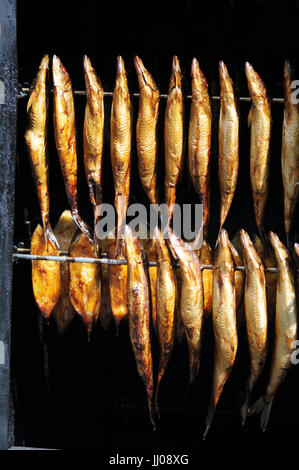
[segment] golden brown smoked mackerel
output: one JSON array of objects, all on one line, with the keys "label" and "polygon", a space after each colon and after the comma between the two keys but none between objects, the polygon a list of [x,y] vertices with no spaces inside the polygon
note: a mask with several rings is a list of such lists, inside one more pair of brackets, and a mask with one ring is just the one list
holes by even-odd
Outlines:
[{"label": "golden brown smoked mackerel", "polygon": [[75,115],[73,94],[71,82],[69,75],[58,57],[54,54],[52,65],[54,92],[54,110],[53,108],[55,141],[65,185],[66,192],[72,215],[79,229],[92,240],[88,228],[81,218],[78,212],[77,199],[77,155],[76,146],[75,123]]},{"label": "golden brown smoked mackerel", "polygon": [[25,134],[25,138],[30,158],[32,170],[37,192],[40,206],[44,233],[47,244],[49,239],[58,246],[57,241],[53,233],[49,220],[49,201],[48,178],[47,140],[47,123],[48,119],[47,92],[46,80],[49,67],[49,58],[47,54],[42,59],[39,70],[34,82],[27,105],[27,110],[29,125]]},{"label": "golden brown smoked mackerel", "polygon": [[123,226],[129,201],[130,183],[131,142],[131,109],[130,98],[124,62],[120,55],[117,59],[117,72],[115,85],[112,102],[110,129],[110,151],[115,190],[115,205],[118,218],[117,223],[117,241],[119,238],[121,227]]},{"label": "golden brown smoked mackerel", "polygon": [[[120,322],[128,316],[127,303],[127,265],[109,265],[109,287],[110,299],[112,315],[114,319],[117,329],[118,329]],[[108,257],[114,259],[125,259],[125,249],[122,244],[121,248],[117,254],[117,244],[115,238],[108,238]]]},{"label": "golden brown smoked mackerel", "polygon": [[242,425],[244,425],[247,417],[250,397],[253,387],[261,372],[265,362],[267,351],[267,313],[266,290],[265,274],[263,265],[247,233],[241,229],[241,237],[243,248],[243,256],[246,273],[244,300],[247,335],[250,355],[250,374],[246,385],[244,402],[241,408],[241,417]]},{"label": "golden brown smoked mackerel", "polygon": [[137,365],[137,370],[143,381],[147,392],[149,415],[151,423],[155,429],[153,414],[153,370],[150,333],[150,317],[149,288],[147,276],[144,264],[143,253],[140,243],[132,233],[130,227],[126,225],[124,231],[125,246],[128,271],[127,286],[128,308],[129,330],[131,342]]},{"label": "golden brown smoked mackerel", "polygon": [[[69,286],[69,293],[72,304],[77,313],[82,317],[83,321],[86,326],[89,340],[91,331],[98,317],[101,303],[101,266],[98,264],[74,262],[76,263],[70,263],[69,270],[70,281]],[[94,258],[94,243],[89,240],[85,235],[80,232],[78,232],[73,239],[69,249],[69,256],[73,257]]]},{"label": "golden brown smoked mackerel", "polygon": [[200,362],[199,356],[201,343],[201,337],[204,303],[203,283],[202,279],[201,264],[197,255],[187,243],[177,237],[173,232],[169,230],[169,241],[173,250],[177,257],[179,263],[182,283],[180,297],[180,313],[185,332],[189,350],[190,368],[190,382],[191,384],[199,372]]},{"label": "golden brown smoked mackerel", "polygon": [[222,61],[219,64],[220,86],[220,113],[218,134],[219,142],[218,173],[221,200],[220,215],[220,230],[222,227],[228,214],[233,198],[237,182],[239,162],[239,120],[236,107],[233,84],[225,65]]},{"label": "golden brown smoked mackerel", "polygon": [[[61,282],[61,287],[58,301],[53,310],[53,312],[59,333],[62,334],[69,324],[74,316],[75,312],[69,297],[69,262],[60,262]],[[54,233],[59,243],[60,249],[62,251],[68,251],[73,237],[77,229],[76,225],[69,210],[65,210],[61,215],[54,229]]]},{"label": "golden brown smoked mackerel", "polygon": [[158,204],[157,185],[156,179],[157,165],[157,127],[159,104],[159,91],[153,78],[144,66],[142,60],[136,55],[134,61],[138,79],[140,96],[139,101],[139,107],[136,131],[139,176],[143,187],[149,199],[152,204]]},{"label": "golden brown smoked mackerel", "polygon": [[96,241],[96,226],[100,213],[100,205],[102,201],[102,159],[104,131],[104,99],[103,101],[104,92],[100,80],[91,64],[90,60],[85,54],[84,59],[84,67],[86,90],[86,104],[84,125],[83,134],[84,158],[84,163],[87,181],[88,182],[90,199],[94,209],[94,232]]},{"label": "golden brown smoked mackerel", "polygon": [[166,242],[158,228],[156,228],[154,233],[157,258],[157,284],[156,291],[157,313],[157,326],[159,341],[160,356],[159,359],[159,367],[155,397],[155,407],[158,412],[158,394],[160,383],[164,375],[165,371],[170,359],[174,344],[175,322],[176,296],[176,286],[175,279],[171,262],[170,254],[167,247]]},{"label": "golden brown smoked mackerel", "polygon": [[183,162],[183,109],[182,80],[180,67],[178,58],[174,55],[172,65],[172,72],[170,80],[168,95],[165,114],[164,129],[165,166],[165,202],[168,207],[168,212],[169,222],[171,221],[173,213],[176,196],[176,188],[181,173]]},{"label": "golden brown smoked mackerel", "polygon": [[[60,263],[56,261],[40,260],[32,260],[32,283],[35,300],[43,316],[48,319],[58,300],[61,286]],[[43,229],[40,225],[37,225],[32,237],[31,244],[31,255],[54,256],[59,256],[59,252],[57,246],[50,240],[46,241]]]},{"label": "golden brown smoked mackerel", "polygon": [[188,156],[189,170],[194,187],[196,191],[200,196],[201,201],[203,205],[203,234],[206,235],[209,220],[210,174],[210,159],[211,133],[212,117],[207,82],[202,72],[199,67],[198,61],[194,58],[192,61],[191,71],[192,81],[192,98],[189,127],[188,146]]},{"label": "golden brown smoked mackerel", "polygon": [[281,242],[276,234],[270,231],[270,241],[274,250],[277,263],[278,273],[276,300],[275,333],[275,341],[269,380],[265,394],[257,400],[250,410],[250,414],[260,413],[260,423],[262,431],[266,430],[274,397],[286,374],[291,365],[291,355],[295,347],[294,342],[297,338],[297,314],[295,288],[295,281],[291,257],[285,247]]},{"label": "golden brown smoked mackerel", "polygon": [[234,265],[229,244],[228,234],[223,228],[219,233],[218,243],[213,270],[213,297],[212,318],[215,343],[214,362],[212,389],[212,395],[206,421],[206,426],[203,437],[206,437],[211,426],[217,404],[221,395],[223,388],[229,377],[236,358],[238,344],[236,318],[236,296],[234,274]]},{"label": "golden brown smoked mackerel", "polygon": [[269,159],[269,152],[270,134],[271,120],[270,103],[268,99],[265,87],[263,82],[259,76],[254,70],[251,64],[246,61],[245,69],[250,96],[252,101],[252,105],[248,117],[248,123],[251,128],[250,155],[250,174],[254,207],[255,218],[258,230],[263,239],[263,221],[268,193]]},{"label": "golden brown smoked mackerel", "polygon": [[284,67],[284,114],[282,138],[282,152],[281,156],[282,174],[284,193],[284,221],[287,238],[289,244],[289,237],[299,193],[299,104],[293,104],[291,99],[292,91],[291,85],[292,77],[292,73],[289,62],[286,60]]}]

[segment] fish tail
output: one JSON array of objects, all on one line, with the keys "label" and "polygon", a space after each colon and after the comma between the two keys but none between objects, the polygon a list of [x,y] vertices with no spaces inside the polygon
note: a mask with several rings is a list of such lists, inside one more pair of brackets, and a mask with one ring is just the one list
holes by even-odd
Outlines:
[{"label": "fish tail", "polygon": [[123,237],[120,236],[122,235],[126,219],[126,214],[128,202],[128,198],[124,196],[120,195],[117,195],[115,199],[115,203],[117,214],[117,225],[116,242],[117,248],[116,252],[119,253],[119,239]]},{"label": "fish tail", "polygon": [[266,400],[262,395],[253,405],[249,410],[248,414],[251,415],[256,414],[260,414],[260,427],[263,432],[265,432],[267,428],[270,416],[271,409],[273,401],[273,398],[269,400]]},{"label": "fish tail", "polygon": [[251,388],[249,384],[250,383],[248,383],[245,388],[245,389],[241,395],[242,401],[243,402],[240,410],[241,418],[241,423],[243,427],[245,425],[248,414],[250,397],[251,395]]},{"label": "fish tail", "polygon": [[211,402],[209,407],[207,416],[206,421],[206,426],[203,435],[203,440],[205,440],[209,431],[211,427],[215,412],[216,406],[215,408],[214,402]]},{"label": "fish tail", "polygon": [[77,226],[86,237],[87,235],[87,237],[92,244],[94,243],[93,236],[92,238],[89,230],[87,226],[80,216],[77,208],[72,208],[71,213],[74,220]]},{"label": "fish tail", "polygon": [[94,238],[95,252],[96,256],[101,250],[101,240],[98,236],[97,225],[100,219],[100,205],[95,205],[94,208]]},{"label": "fish tail", "polygon": [[160,417],[158,401],[159,385],[160,385],[161,377],[159,373],[158,377],[156,389],[154,403],[154,410],[158,417],[159,420],[160,418]]},{"label": "fish tail", "polygon": [[192,354],[192,356],[190,358],[190,384],[192,384],[197,376],[199,372],[200,365],[200,361],[198,356],[194,354]]},{"label": "fish tail", "polygon": [[49,220],[43,220],[43,226],[45,239],[47,251],[48,251],[48,244],[49,240],[51,242],[59,249],[59,244],[52,230]]},{"label": "fish tail", "polygon": [[148,408],[150,421],[153,427],[153,431],[157,430],[156,429],[156,427],[154,419],[154,412],[152,402],[152,390],[147,390],[148,400]]}]

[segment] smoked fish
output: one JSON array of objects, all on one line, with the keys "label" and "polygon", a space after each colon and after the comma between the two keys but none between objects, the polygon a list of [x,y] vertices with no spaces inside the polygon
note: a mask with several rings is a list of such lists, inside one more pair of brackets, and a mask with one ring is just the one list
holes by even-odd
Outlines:
[{"label": "smoked fish", "polygon": [[165,114],[164,129],[165,166],[165,202],[168,208],[168,220],[170,224],[172,218],[176,196],[176,189],[183,165],[183,105],[182,80],[180,66],[178,58],[174,55],[172,65],[172,72],[170,80],[168,95]]},{"label": "smoked fish", "polygon": [[[60,263],[56,261],[40,260],[32,260],[32,282],[34,297],[38,307],[45,319],[48,319],[54,308],[58,300],[60,294],[61,284]],[[31,245],[31,255],[52,256],[59,256],[59,252],[57,246],[50,240],[46,241],[44,232],[42,226],[38,224],[32,236]]]},{"label": "smoked fish", "polygon": [[260,422],[261,430],[266,431],[268,424],[273,400],[278,389],[285,377],[287,372],[291,365],[291,355],[294,349],[294,342],[297,338],[297,315],[294,273],[291,258],[286,248],[281,242],[276,234],[270,231],[270,241],[274,250],[277,263],[278,273],[276,299],[275,334],[275,342],[269,381],[264,395],[259,398],[250,409],[250,414],[260,414]]},{"label": "smoked fish", "polygon": [[155,397],[155,408],[158,412],[158,395],[160,383],[163,377],[171,356],[174,344],[175,324],[176,294],[176,286],[175,279],[172,267],[170,254],[168,250],[166,242],[158,228],[156,228],[154,233],[156,253],[157,253],[157,278],[156,291],[157,313],[157,328],[159,340],[160,357],[159,358],[159,366]]},{"label": "smoked fish", "polygon": [[[75,312],[69,297],[69,262],[60,262],[61,286],[59,298],[53,310],[53,315],[55,319],[59,333],[62,334],[65,330],[75,315]],[[61,215],[54,229],[54,233],[59,243],[60,249],[62,251],[68,251],[73,237],[77,230],[77,227],[69,210],[65,210]]]},{"label": "smoked fish", "polygon": [[204,305],[204,296],[202,275],[201,268],[201,264],[198,257],[189,244],[178,238],[169,228],[168,235],[170,244],[177,257],[179,263],[182,283],[180,297],[180,313],[185,332],[188,345],[190,365],[190,385],[194,380],[199,372],[200,362],[199,355],[200,351],[202,326]]},{"label": "smoked fish", "polygon": [[96,234],[96,224],[100,215],[100,207],[102,200],[102,161],[104,134],[104,92],[99,78],[91,64],[90,60],[85,54],[84,59],[84,69],[86,89],[86,104],[83,134],[84,160],[84,164],[86,176],[89,188],[89,197],[94,209],[94,235],[95,241],[98,245]]},{"label": "smoked fish", "polygon": [[194,188],[199,195],[203,208],[203,235],[206,236],[209,219],[210,179],[210,159],[211,137],[212,118],[209,93],[208,92],[208,85],[205,77],[199,67],[198,61],[194,58],[192,61],[191,71],[192,81],[192,97],[189,126],[188,145],[188,158],[189,170]]},{"label": "smoked fish", "polygon": [[124,234],[125,247],[128,271],[127,272],[127,288],[128,308],[129,330],[130,338],[137,366],[137,370],[143,381],[147,392],[149,416],[152,424],[155,430],[155,425],[153,415],[153,368],[151,348],[150,329],[150,316],[149,287],[144,262],[143,252],[140,244],[137,238],[133,236],[132,231],[129,226],[125,225]]},{"label": "smoked fish", "polygon": [[36,187],[39,202],[44,233],[47,245],[49,240],[59,248],[58,243],[52,230],[49,219],[49,201],[47,143],[48,104],[47,95],[47,86],[46,81],[49,68],[49,58],[46,54],[42,60],[37,75],[33,84],[27,105],[28,120],[29,124],[25,134],[25,138],[30,158],[32,171]]},{"label": "smoked fish", "polygon": [[[89,339],[93,327],[98,317],[101,303],[101,266],[98,264],[74,262],[69,264],[69,274],[70,278],[69,287],[69,291],[70,299],[75,310],[81,317],[86,326]],[[69,248],[69,256],[73,257],[94,258],[94,243],[89,240],[83,233],[77,232],[74,237]]]},{"label": "smoked fish", "polygon": [[[127,302],[127,265],[109,265],[109,287],[110,299],[112,315],[114,319],[117,329],[118,329],[120,322],[128,317]],[[115,238],[108,238],[108,257],[112,259],[125,259],[125,248],[123,245],[117,254],[117,246]]]},{"label": "smoked fish", "polygon": [[269,151],[270,139],[271,117],[270,104],[263,81],[255,71],[250,63],[246,62],[245,69],[250,96],[252,101],[252,105],[248,117],[248,123],[251,128],[250,145],[250,174],[256,224],[260,235],[263,240],[263,219],[268,195],[269,165]]},{"label": "smoked fish", "polygon": [[284,222],[288,243],[289,243],[290,232],[299,194],[299,104],[292,103],[292,90],[291,83],[293,79],[290,63],[286,60],[284,67],[284,113],[282,139],[282,151],[281,155],[282,173],[284,196]]},{"label": "smoked fish", "polygon": [[246,325],[250,358],[250,373],[245,390],[245,398],[241,408],[241,417],[242,425],[244,425],[247,417],[251,392],[256,381],[260,375],[265,363],[267,351],[267,314],[266,285],[264,267],[259,257],[249,236],[246,231],[241,230],[241,239],[243,247],[243,256],[246,273],[246,277],[244,299]]},{"label": "smoked fish", "polygon": [[233,259],[231,253],[227,232],[222,228],[218,237],[218,241],[213,270],[213,295],[212,318],[215,343],[214,361],[214,365],[212,387],[212,395],[206,420],[206,427],[203,436],[204,440],[207,435],[211,426],[215,411],[224,386],[228,379],[235,361],[238,344],[236,316],[236,297]]},{"label": "smoked fish", "polygon": [[[212,269],[203,269],[202,272],[203,283],[204,299],[204,318],[207,318],[211,314],[212,310],[212,299],[213,277],[213,273]],[[213,253],[211,248],[207,241],[204,239],[200,251],[199,258],[202,265],[212,265],[213,261]]]},{"label": "smoked fish", "polygon": [[136,55],[134,61],[138,79],[140,96],[139,101],[139,108],[137,122],[136,133],[138,160],[138,167],[140,179],[143,187],[152,205],[153,204],[158,204],[157,183],[157,126],[159,106],[159,91],[153,78],[144,66],[142,60]]},{"label": "smoked fish", "polygon": [[127,209],[129,201],[130,187],[131,142],[131,110],[130,97],[124,63],[122,58],[118,55],[117,62],[117,72],[115,86],[113,93],[110,128],[110,152],[115,190],[115,206],[117,214],[117,240],[119,240],[120,232],[124,224]]},{"label": "smoked fish", "polygon": [[218,134],[219,142],[218,175],[220,190],[221,203],[220,212],[220,231],[224,223],[228,214],[233,198],[237,182],[239,163],[239,119],[237,111],[232,80],[229,75],[226,66],[221,60],[219,64],[220,86],[220,113]]}]

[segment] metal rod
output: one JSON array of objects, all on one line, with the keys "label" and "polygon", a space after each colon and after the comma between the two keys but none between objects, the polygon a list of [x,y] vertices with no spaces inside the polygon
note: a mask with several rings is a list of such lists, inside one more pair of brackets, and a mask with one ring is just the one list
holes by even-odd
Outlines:
[{"label": "metal rod", "polygon": [[[119,265],[126,265],[127,261],[124,259],[95,258],[72,257],[66,256],[55,256],[35,255],[20,253],[14,253],[13,256],[14,261],[18,259],[29,260],[44,260],[61,262],[80,263],[102,264]],[[277,268],[271,267],[265,267],[265,272],[271,272],[275,273],[278,271]],[[200,269],[213,269],[213,265],[209,264],[203,264]],[[245,271],[245,266],[235,266],[235,271]],[[148,266],[157,266],[157,263],[153,261],[147,261]],[[174,263],[174,267],[178,267],[178,263]],[[299,267],[296,272],[299,273]]]},{"label": "metal rod", "polygon": [[[28,95],[30,90],[28,87],[23,87],[22,86],[21,91],[18,95],[18,98],[22,98]],[[73,93],[78,96],[84,96],[86,95],[86,91],[82,90],[74,90]],[[284,98],[270,98],[270,101],[273,102],[283,103],[284,102]],[[239,97],[238,100],[241,101],[247,102],[251,102],[251,98],[249,97]],[[220,96],[213,95],[211,98],[213,100],[218,101],[220,100]],[[113,96],[113,92],[104,92],[104,96],[108,96],[111,97]],[[160,94],[160,98],[165,99],[167,99],[168,95],[166,94]],[[138,93],[133,93],[132,96],[137,98],[141,95]],[[188,99],[192,99],[192,95],[186,95],[187,100]],[[53,90],[51,90],[52,94]]]}]

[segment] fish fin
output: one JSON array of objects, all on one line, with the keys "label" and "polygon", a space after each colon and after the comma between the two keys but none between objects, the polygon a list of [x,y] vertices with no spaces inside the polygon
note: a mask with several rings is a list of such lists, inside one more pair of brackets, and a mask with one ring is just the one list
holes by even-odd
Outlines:
[{"label": "fish fin", "polygon": [[77,209],[72,209],[71,212],[73,218],[77,226],[84,235],[87,236],[87,237],[92,244],[94,244],[93,236],[92,238],[90,232],[90,231],[85,223],[81,218],[79,214]]},{"label": "fish fin", "polygon": [[216,409],[214,404],[212,402],[209,407],[207,416],[206,421],[206,425],[205,430],[203,434],[203,440],[205,440],[209,431],[210,430],[213,419],[214,418],[215,410]]},{"label": "fish fin", "polygon": [[260,414],[260,427],[263,432],[265,432],[267,428],[270,416],[271,409],[273,401],[273,398],[268,401],[265,400],[264,396],[261,396],[253,405],[249,410],[248,413],[250,416],[254,414]]},{"label": "fish fin", "polygon": [[57,248],[59,251],[59,244],[52,230],[51,226],[49,222],[45,222],[44,225],[44,231],[46,246],[48,252],[48,241],[51,241]]}]

